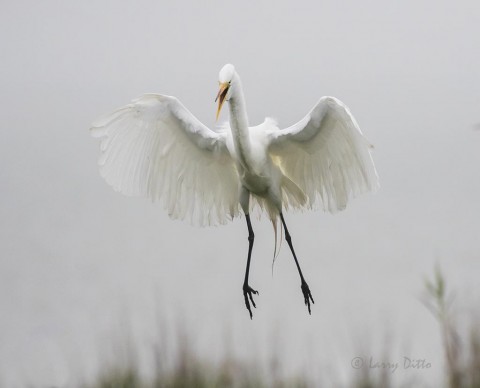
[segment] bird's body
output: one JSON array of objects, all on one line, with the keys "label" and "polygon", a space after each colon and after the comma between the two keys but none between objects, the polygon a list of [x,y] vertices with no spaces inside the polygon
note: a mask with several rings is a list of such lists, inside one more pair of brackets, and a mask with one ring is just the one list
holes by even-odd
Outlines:
[{"label": "bird's body", "polygon": [[[244,141],[244,146],[239,149],[235,147],[234,133],[232,129],[231,135],[227,137],[227,147],[234,160],[240,183],[241,191],[245,191],[254,196],[255,200],[267,211],[271,220],[275,222],[278,215],[282,208],[282,191],[288,191],[293,188],[297,190],[301,198],[299,203],[304,204],[306,200],[301,191],[282,171],[277,161],[273,161],[273,157],[268,151],[268,133],[279,130],[275,122],[271,119],[266,119],[264,123],[254,127],[249,127],[246,132],[250,135]],[[244,213],[249,213],[249,203],[244,201],[248,199],[246,193],[244,196],[240,195],[239,201]]]},{"label": "bird's body", "polygon": [[350,196],[377,188],[378,179],[369,150],[369,146],[347,108],[334,97],[323,97],[305,117],[291,127],[280,129],[274,120],[267,118],[261,125],[250,127],[240,78],[232,65],[226,65],[220,70],[217,118],[224,102],[228,100],[230,122],[218,131],[212,131],[200,122],[174,97],[152,94],[145,95],[92,124],[92,135],[102,138],[100,165],[101,174],[115,189],[129,195],[142,195],[155,199],[162,197],[172,219],[190,217],[192,223],[203,225],[223,223],[239,214],[239,204],[245,214],[249,233],[249,247],[245,279],[243,287],[245,302],[251,317],[250,300],[255,307],[251,293],[258,293],[247,284],[254,237],[249,215],[252,202],[267,212],[275,226],[279,215],[302,281],[302,291],[309,310],[312,297],[301,271],[282,212],[285,207],[296,209],[322,207],[328,211],[343,210]]},{"label": "bird's body", "polygon": [[224,78],[224,83],[229,82],[234,82],[237,86],[232,91],[228,99],[230,114],[230,125],[227,131],[227,139],[226,144],[229,152],[235,162],[235,165],[241,186],[239,200],[245,214],[249,214],[249,194],[253,194],[261,198],[265,198],[273,203],[273,195],[280,192],[279,181],[281,173],[278,167],[273,163],[270,155],[268,154],[267,147],[266,129],[268,121],[256,127],[249,127],[245,100],[239,78],[233,70],[233,77],[229,67],[224,72],[220,74],[220,79]]},{"label": "bird's body", "polygon": [[[274,124],[267,121],[258,126],[242,129],[242,132],[247,134],[247,136],[236,136],[237,129],[231,129],[227,138],[227,147],[232,157],[235,161],[235,165],[242,188],[259,197],[268,199],[275,204],[274,198],[280,198],[280,185],[282,174],[278,165],[274,163],[271,156],[268,152],[266,146],[267,141],[266,136],[266,128]],[[244,211],[247,210],[246,204],[241,201],[240,203]]]}]

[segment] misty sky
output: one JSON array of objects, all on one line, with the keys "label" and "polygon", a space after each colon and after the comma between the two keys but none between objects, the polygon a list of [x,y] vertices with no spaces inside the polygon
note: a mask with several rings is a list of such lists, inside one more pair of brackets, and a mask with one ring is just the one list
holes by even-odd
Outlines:
[{"label": "misty sky", "polygon": [[[480,275],[479,231],[480,199],[480,98],[480,8],[477,1],[258,2],[254,6],[231,1],[173,2],[143,0],[135,2],[111,1],[79,2],[57,1],[5,1],[0,16],[0,122],[2,138],[0,145],[0,381],[8,386],[73,384],[79,376],[92,376],[115,342],[130,330],[142,354],[147,354],[152,339],[158,339],[159,320],[170,326],[181,320],[199,352],[217,360],[224,353],[226,337],[238,357],[265,357],[278,350],[287,370],[312,371],[324,380],[346,381],[355,373],[350,361],[360,353],[381,358],[387,341],[393,361],[405,356],[430,360],[430,370],[395,372],[397,381],[412,379],[431,383],[445,372],[436,322],[420,301],[425,277],[431,277],[436,262],[440,264],[456,294],[458,314],[468,318],[480,300],[477,283]],[[221,227],[201,229],[169,219],[161,204],[117,194],[98,175],[99,144],[88,133],[89,124],[97,117],[148,91],[177,96],[204,124],[214,127],[218,70],[227,62],[233,63],[242,79],[251,125],[273,115],[283,128],[301,119],[322,95],[334,95],[348,105],[369,141],[375,146],[373,155],[380,178],[380,191],[353,200],[344,212],[333,215],[317,212],[285,215],[298,255],[315,301],[311,317],[306,312],[294,263],[285,244],[272,273],[273,231],[267,218],[252,219],[256,237],[249,285],[260,291],[253,321],[249,320],[241,292],[247,249],[247,231],[243,217]]]}]

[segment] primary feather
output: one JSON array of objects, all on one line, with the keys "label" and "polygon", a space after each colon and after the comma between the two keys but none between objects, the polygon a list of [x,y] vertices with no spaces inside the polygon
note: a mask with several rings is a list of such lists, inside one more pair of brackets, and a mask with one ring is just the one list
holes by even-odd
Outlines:
[{"label": "primary feather", "polygon": [[101,138],[101,155],[99,161],[101,174],[114,189],[128,195],[144,196],[155,200],[162,198],[165,207],[172,218],[189,218],[192,223],[202,226],[220,224],[237,215],[239,211],[238,196],[238,179],[233,161],[226,147],[226,134],[214,132],[206,127],[197,119],[174,97],[151,94],[147,94],[135,100],[130,104],[94,122],[91,128],[92,135]]},{"label": "primary feather", "polygon": [[[299,122],[285,129],[268,131],[269,145],[268,149],[279,165],[283,173],[294,182],[304,192],[308,199],[304,206],[315,209],[319,204],[325,210],[332,212],[344,209],[350,197],[368,191],[377,189],[378,183],[378,177],[370,153],[370,146],[347,107],[337,99],[332,97],[322,97],[313,109]],[[303,207],[296,201],[289,201],[294,208]]]}]

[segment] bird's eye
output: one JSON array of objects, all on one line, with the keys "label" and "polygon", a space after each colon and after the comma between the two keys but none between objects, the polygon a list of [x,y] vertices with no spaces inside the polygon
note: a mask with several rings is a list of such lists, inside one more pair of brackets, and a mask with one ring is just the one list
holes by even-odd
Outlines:
[{"label": "bird's eye", "polygon": [[233,81],[229,81],[229,85],[231,85],[231,82]]}]

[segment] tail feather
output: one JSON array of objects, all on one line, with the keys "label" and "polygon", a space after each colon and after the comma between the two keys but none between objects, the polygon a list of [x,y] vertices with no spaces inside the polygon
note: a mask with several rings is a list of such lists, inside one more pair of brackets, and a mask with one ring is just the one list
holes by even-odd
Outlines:
[{"label": "tail feather", "polygon": [[282,175],[282,186],[284,195],[286,198],[286,202],[291,206],[295,208],[300,208],[304,206],[307,202],[307,197],[300,187],[298,185],[285,175]]},{"label": "tail feather", "polygon": [[283,229],[281,225],[280,226],[280,238],[279,242],[277,239],[278,223],[278,219],[274,219],[276,220],[272,220],[272,225],[273,225],[275,241],[274,248],[274,252],[272,264],[272,276],[273,278],[273,273],[274,265],[278,256],[279,255],[282,244],[283,236]]}]

